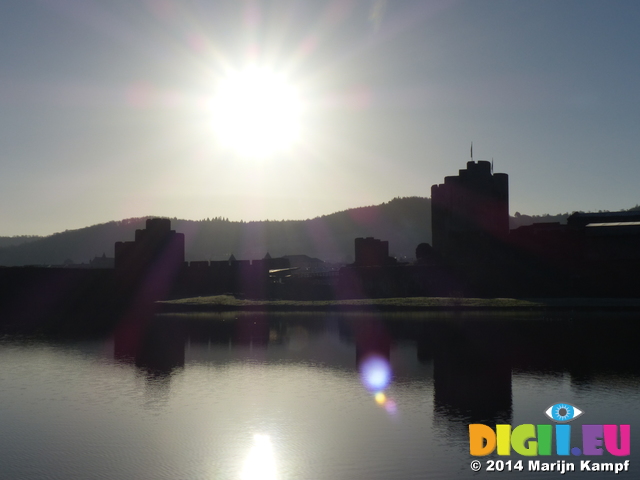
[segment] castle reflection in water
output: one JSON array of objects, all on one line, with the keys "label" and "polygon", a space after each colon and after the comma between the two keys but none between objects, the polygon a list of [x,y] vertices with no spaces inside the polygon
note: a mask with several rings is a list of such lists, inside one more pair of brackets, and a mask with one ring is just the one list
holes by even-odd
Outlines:
[{"label": "castle reflection in water", "polygon": [[[133,336],[127,328],[116,331],[114,337],[114,358],[121,362],[135,364],[152,384],[169,387],[171,377],[191,362],[223,365],[235,361],[252,359],[263,363],[303,362],[341,370],[359,370],[370,354],[384,358],[390,363],[394,386],[425,381],[433,385],[434,415],[453,435],[466,436],[468,423],[512,423],[512,379],[514,374],[542,374],[569,378],[574,386],[587,385],[595,378],[606,378],[614,388],[624,375],[638,376],[640,360],[634,352],[638,335],[637,318],[609,317],[605,329],[602,316],[566,317],[548,319],[524,315],[508,317],[408,314],[251,314],[236,314],[179,315],[163,315],[150,322],[139,337]],[[406,359],[406,351],[412,351],[413,358]]]}]

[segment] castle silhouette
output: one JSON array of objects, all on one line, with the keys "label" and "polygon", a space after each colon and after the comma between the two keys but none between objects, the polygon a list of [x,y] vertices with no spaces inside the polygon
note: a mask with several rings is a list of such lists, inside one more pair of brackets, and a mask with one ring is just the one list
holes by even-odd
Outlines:
[{"label": "castle silhouette", "polygon": [[118,278],[131,288],[153,282],[153,297],[229,293],[257,298],[298,298],[303,299],[414,296],[638,296],[634,284],[634,272],[640,265],[640,212],[574,213],[565,225],[558,223],[538,223],[509,231],[509,179],[506,173],[494,173],[492,162],[471,160],[454,176],[445,177],[444,183],[431,186],[433,246],[421,243],[416,250],[417,262],[405,265],[389,257],[389,242],[371,237],[354,239],[355,262],[332,274],[292,276],[289,259],[266,257],[260,260],[236,260],[233,256],[227,261],[184,261],[184,236],[171,230],[169,219],[148,219],[145,230],[137,230],[134,242],[116,242],[115,270]]},{"label": "castle silhouette", "polygon": [[375,258],[368,262],[357,262],[341,271],[340,292],[350,296],[409,296],[546,297],[637,297],[640,292],[637,287],[636,273],[640,267],[640,212],[573,213],[565,223],[536,223],[509,231],[509,187],[507,173],[493,173],[493,162],[472,160],[455,176],[446,176],[444,183],[431,186],[432,214],[432,245],[420,244],[416,249],[417,262],[413,265],[394,265],[382,260],[383,252],[373,255],[367,253],[379,239],[356,239],[356,258]]},{"label": "castle silhouette", "polygon": [[640,212],[573,213],[566,223],[536,223],[509,231],[509,187],[507,173],[493,173],[493,162],[471,160],[455,175],[431,187],[433,246],[423,242],[416,247],[415,263],[401,263],[390,257],[388,241],[369,237],[354,239],[355,262],[337,271],[295,275],[289,258],[272,258],[267,254],[263,259],[237,260],[232,254],[227,261],[185,261],[185,236],[171,229],[171,220],[164,218],[148,218],[145,229],[137,230],[134,239],[116,242],[114,268],[86,268],[0,267],[0,300],[4,311],[33,312],[55,311],[74,312],[81,308],[96,309],[151,303],[160,299],[219,294],[230,294],[249,298],[328,299],[424,296],[491,297],[638,297],[637,274],[640,269]]}]

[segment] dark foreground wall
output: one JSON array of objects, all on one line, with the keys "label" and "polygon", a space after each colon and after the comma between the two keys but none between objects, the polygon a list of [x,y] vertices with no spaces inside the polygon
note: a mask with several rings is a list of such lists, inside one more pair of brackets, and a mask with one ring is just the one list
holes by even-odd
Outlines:
[{"label": "dark foreground wall", "polygon": [[112,314],[131,309],[146,309],[156,301],[170,298],[228,293],[253,298],[267,298],[275,296],[270,282],[268,265],[263,261],[237,262],[224,268],[203,268],[182,266],[167,268],[160,262],[153,263],[146,268],[96,269],[84,269],[45,267],[0,267],[0,323],[6,324],[9,318],[18,319],[53,317],[68,318],[81,313],[95,316]]},{"label": "dark foreground wall", "polygon": [[0,327],[7,328],[18,327],[22,331],[75,330],[78,326],[85,330],[102,330],[107,323],[112,322],[113,314],[125,307],[126,299],[116,285],[113,270],[30,267],[0,267]]},{"label": "dark foreground wall", "polygon": [[55,309],[70,305],[77,305],[101,303],[107,303],[112,302],[117,291],[115,283],[113,270],[103,269],[83,269],[32,267],[6,267],[0,269],[0,304],[4,310],[12,308],[48,308]]}]

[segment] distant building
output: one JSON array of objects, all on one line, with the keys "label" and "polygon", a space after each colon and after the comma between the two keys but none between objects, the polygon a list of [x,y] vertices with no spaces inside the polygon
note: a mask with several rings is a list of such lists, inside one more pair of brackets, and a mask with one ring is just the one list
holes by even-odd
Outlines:
[{"label": "distant building", "polygon": [[576,212],[569,216],[567,220],[567,225],[574,227],[584,227],[590,224],[610,224],[614,223],[619,224],[627,224],[640,222],[640,211],[629,211],[610,212],[588,213]]},{"label": "distant building", "polygon": [[288,260],[291,268],[297,268],[296,275],[299,275],[313,273],[329,271],[332,265],[329,265],[320,259],[301,254],[299,255],[286,255],[282,257]]},{"label": "distant building", "polygon": [[492,173],[492,163],[488,161],[468,161],[466,169],[459,170],[459,176],[446,176],[443,184],[431,186],[432,214],[432,243],[435,250],[441,254],[449,257],[466,256],[474,251],[476,255],[478,248],[499,239],[505,239],[509,232],[509,191],[507,173]]},{"label": "distant building", "polygon": [[640,212],[630,211],[596,213],[574,213],[567,220],[567,224],[553,223],[537,223],[512,230],[509,236],[509,246],[512,253],[511,271],[514,284],[520,284],[519,293],[537,296],[563,295],[570,296],[637,297],[637,273],[640,269]]},{"label": "distant building", "polygon": [[512,230],[510,234],[510,244],[517,246],[519,250],[527,252],[547,261],[562,262],[572,261],[577,264],[600,262],[627,262],[640,260],[640,211],[621,211],[617,212],[583,213],[577,212],[569,216],[566,225],[558,223],[537,223]]},{"label": "distant building", "polygon": [[420,243],[416,248],[415,254],[416,258],[415,264],[420,265],[435,265],[439,263],[439,259],[437,254],[431,245],[427,243]]},{"label": "distant building", "polygon": [[388,241],[384,241],[370,237],[365,238],[355,238],[355,261],[354,266],[360,267],[365,266],[382,266],[395,263],[395,259],[389,257],[389,245]]},{"label": "distant building", "polygon": [[115,259],[110,257],[106,257],[105,253],[100,257],[96,256],[89,261],[89,268],[93,268],[110,269],[114,268],[114,263]]}]

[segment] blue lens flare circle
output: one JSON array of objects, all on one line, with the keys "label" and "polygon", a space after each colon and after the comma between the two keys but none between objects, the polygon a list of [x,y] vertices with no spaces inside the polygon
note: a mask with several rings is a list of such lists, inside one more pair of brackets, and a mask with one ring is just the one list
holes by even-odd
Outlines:
[{"label": "blue lens flare circle", "polygon": [[387,359],[377,355],[373,355],[366,358],[361,362],[360,369],[360,374],[363,385],[371,392],[380,392],[387,388],[391,380],[391,368]]}]

